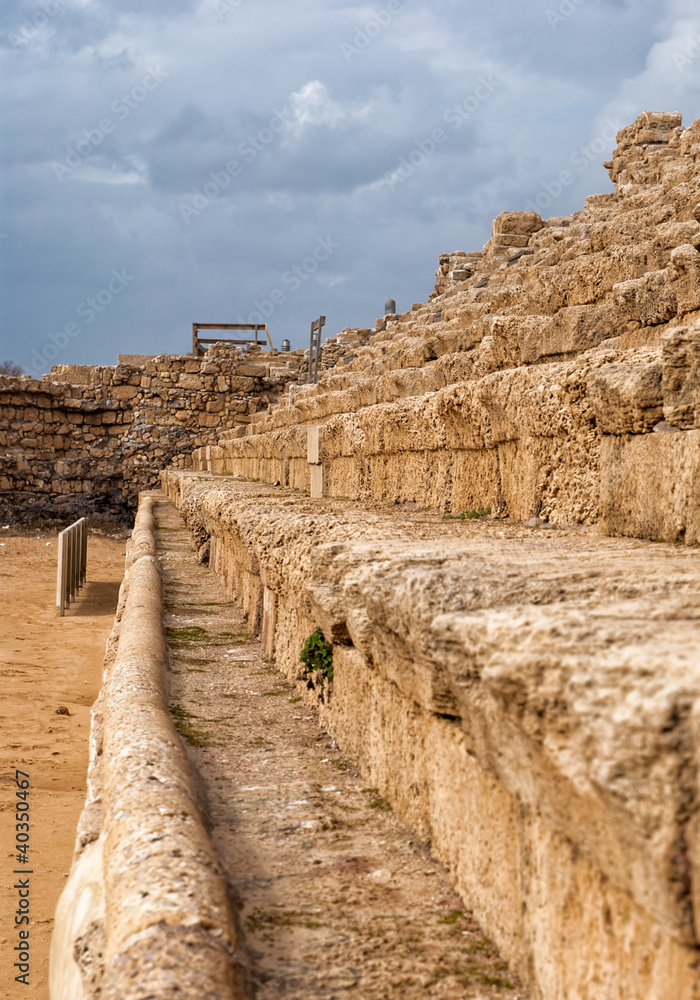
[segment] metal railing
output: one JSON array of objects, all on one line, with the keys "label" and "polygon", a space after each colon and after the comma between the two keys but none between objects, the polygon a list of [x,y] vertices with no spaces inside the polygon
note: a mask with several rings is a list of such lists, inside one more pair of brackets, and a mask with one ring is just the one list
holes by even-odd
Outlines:
[{"label": "metal railing", "polygon": [[322,329],[325,323],[325,316],[321,316],[311,323],[309,352],[308,373],[308,383],[313,384],[319,381],[318,370],[322,350],[321,343],[321,335]]},{"label": "metal railing", "polygon": [[[237,345],[254,345],[262,347],[266,341],[258,338],[258,332],[263,331],[265,335],[270,352],[274,351],[267,324],[222,324],[192,323],[192,355],[197,358],[202,357],[205,353],[205,349],[200,345],[219,343]],[[199,336],[199,330],[254,331],[254,339],[233,339],[220,337],[212,338],[203,338]]]},{"label": "metal railing", "polygon": [[56,603],[59,610],[59,615],[63,616],[66,608],[77,598],[79,591],[86,579],[87,551],[87,518],[83,517],[58,534],[58,558]]}]

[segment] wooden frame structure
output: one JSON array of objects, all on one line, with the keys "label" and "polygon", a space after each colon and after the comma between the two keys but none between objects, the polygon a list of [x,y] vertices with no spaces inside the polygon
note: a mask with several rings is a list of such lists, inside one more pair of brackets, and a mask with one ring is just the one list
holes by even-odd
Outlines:
[{"label": "wooden frame structure", "polygon": [[311,323],[309,354],[308,377],[308,383],[315,384],[318,380],[318,368],[322,350],[321,345],[321,332],[326,320],[326,316],[321,316]]},{"label": "wooden frame structure", "polygon": [[58,534],[58,556],[56,604],[59,610],[59,615],[63,616],[66,608],[76,599],[82,586],[86,580],[88,524],[87,518],[83,517]]},{"label": "wooden frame structure", "polygon": [[[246,345],[253,344],[262,346],[266,341],[258,339],[258,331],[264,331],[270,352],[274,352],[273,346],[267,324],[226,324],[192,323],[192,356],[201,358],[206,352],[200,345],[207,344],[222,343],[236,345]],[[199,330],[215,330],[238,331],[250,330],[254,331],[254,339],[208,338],[199,338]]]}]

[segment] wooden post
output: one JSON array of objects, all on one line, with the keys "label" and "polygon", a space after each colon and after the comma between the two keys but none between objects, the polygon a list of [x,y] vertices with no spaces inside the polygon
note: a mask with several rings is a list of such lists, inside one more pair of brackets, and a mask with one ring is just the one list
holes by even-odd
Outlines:
[{"label": "wooden post", "polygon": [[64,616],[65,606],[65,572],[66,568],[65,559],[65,533],[61,532],[58,536],[58,556],[57,587],[56,602],[59,609],[60,616]]},{"label": "wooden post", "polygon": [[311,323],[308,373],[308,383],[313,384],[318,381],[318,369],[321,352],[321,337],[322,329],[325,323],[325,316],[321,316]]},{"label": "wooden post", "polygon": [[63,616],[67,607],[76,599],[87,577],[87,518],[83,517],[58,534],[58,557],[56,603],[59,610],[59,615]]}]

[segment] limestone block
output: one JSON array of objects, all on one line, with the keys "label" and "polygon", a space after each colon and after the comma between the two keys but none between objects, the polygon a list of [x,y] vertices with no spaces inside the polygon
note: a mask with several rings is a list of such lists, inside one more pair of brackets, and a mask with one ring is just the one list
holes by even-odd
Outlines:
[{"label": "limestone block", "polygon": [[638,144],[647,143],[669,143],[672,133],[682,125],[682,115],[676,112],[672,113],[654,112],[643,112],[631,127],[634,131],[634,138]]},{"label": "limestone block", "polygon": [[674,288],[670,281],[671,274],[667,268],[656,272],[652,272],[641,279],[641,284],[636,293],[636,306],[639,318],[643,326],[651,326],[665,323],[675,315],[678,309],[678,303]]},{"label": "limestone block", "polygon": [[311,498],[322,498],[324,495],[324,485],[323,466],[319,464],[319,465],[309,465],[310,479],[310,494]]},{"label": "limestone block", "polygon": [[663,417],[672,426],[680,428],[692,428],[700,425],[700,324],[693,327],[677,327],[667,332],[662,339],[663,385]]},{"label": "limestone block", "polygon": [[232,392],[254,392],[257,386],[257,382],[255,378],[251,377],[244,377],[239,375],[231,376],[230,387]]},{"label": "limestone block", "polygon": [[118,365],[128,365],[134,367],[143,367],[155,357],[151,355],[129,354],[118,354],[117,361]]},{"label": "limestone block", "polygon": [[309,426],[307,429],[308,438],[307,443],[307,461],[311,464],[316,465],[321,462],[320,454],[321,446],[322,428],[319,426]]},{"label": "limestone block", "polygon": [[656,227],[656,238],[664,249],[673,249],[683,245],[692,245],[697,249],[700,245],[700,222],[694,220],[686,222],[669,222]]},{"label": "limestone block", "polygon": [[552,317],[543,317],[533,323],[534,317],[523,317],[520,334],[521,352],[522,361],[526,363],[536,361],[542,358],[581,353],[615,335],[617,311],[611,302],[597,305],[563,307]]},{"label": "limestone block", "polygon": [[115,385],[110,388],[109,394],[112,398],[120,400],[130,400],[139,395],[139,388],[131,385]]},{"label": "limestone block", "polygon": [[285,365],[270,365],[269,372],[269,379],[281,379],[294,377],[294,373]]},{"label": "limestone block", "polygon": [[500,234],[530,235],[543,228],[545,224],[537,212],[503,212],[494,220],[492,230],[493,237]]},{"label": "limestone block", "polygon": [[648,364],[606,364],[594,371],[587,379],[588,395],[595,415],[597,428],[602,434],[638,434],[650,431],[663,416],[663,405],[661,385],[662,363],[658,360]]},{"label": "limestone block", "polygon": [[248,362],[244,362],[236,365],[235,371],[235,375],[240,377],[255,378],[265,378],[267,374],[267,367],[265,363]]},{"label": "limestone block", "polygon": [[[505,233],[501,234],[494,234],[489,242],[490,246],[495,247],[527,247],[530,241],[530,235],[526,234],[512,233]],[[467,277],[471,270],[464,275]],[[457,272],[452,272],[456,275]]]},{"label": "limestone block", "polygon": [[275,651],[275,635],[277,624],[277,618],[278,598],[276,592],[265,586],[263,592],[263,605],[260,635],[262,648],[265,656],[273,659]]},{"label": "limestone block", "polygon": [[627,535],[656,540],[683,541],[687,544],[700,544],[700,430],[672,431],[626,437],[604,436],[601,447],[601,526],[608,534]]},{"label": "limestone block", "polygon": [[671,254],[671,268],[675,270],[674,291],[678,301],[678,313],[682,315],[700,308],[700,253],[691,243],[676,248]]},{"label": "limestone block", "polygon": [[78,385],[91,385],[95,384],[97,370],[95,366],[81,365],[59,365],[51,367],[51,376],[60,381]]},{"label": "limestone block", "polygon": [[613,289],[614,301],[627,318],[639,320],[643,326],[651,326],[664,323],[676,315],[679,305],[676,294],[675,271],[665,270],[650,272],[642,277],[625,281],[615,285]]}]

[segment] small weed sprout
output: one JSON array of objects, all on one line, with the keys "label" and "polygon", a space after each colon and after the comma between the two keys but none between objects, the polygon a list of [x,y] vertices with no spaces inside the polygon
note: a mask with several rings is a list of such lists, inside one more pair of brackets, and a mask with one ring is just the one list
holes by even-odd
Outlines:
[{"label": "small weed sprout", "polygon": [[307,638],[300,655],[300,660],[312,672],[319,672],[325,677],[332,681],[333,675],[333,657],[332,646],[325,638],[321,630],[317,629]]},{"label": "small weed sprout", "polygon": [[491,513],[491,507],[486,508],[480,507],[472,510],[465,511],[458,515],[443,515],[443,520],[453,519],[456,520],[465,520],[480,519],[489,516]]}]

